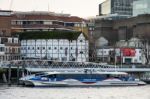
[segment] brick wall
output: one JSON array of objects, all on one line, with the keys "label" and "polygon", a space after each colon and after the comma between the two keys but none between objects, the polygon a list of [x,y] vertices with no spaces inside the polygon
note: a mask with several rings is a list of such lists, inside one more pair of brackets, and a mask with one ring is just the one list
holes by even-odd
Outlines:
[{"label": "brick wall", "polygon": [[0,36],[10,36],[11,34],[11,17],[9,16],[0,16]]}]

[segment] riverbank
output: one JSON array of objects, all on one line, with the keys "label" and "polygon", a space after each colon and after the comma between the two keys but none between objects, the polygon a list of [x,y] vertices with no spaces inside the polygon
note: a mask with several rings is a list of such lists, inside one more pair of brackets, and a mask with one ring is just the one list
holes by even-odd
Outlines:
[{"label": "riverbank", "polygon": [[19,78],[20,76],[21,78],[21,73],[19,73],[19,77],[17,78],[17,70],[15,69],[11,69],[11,70],[3,68],[0,68],[0,85],[6,84],[13,85],[17,85],[18,83]]}]

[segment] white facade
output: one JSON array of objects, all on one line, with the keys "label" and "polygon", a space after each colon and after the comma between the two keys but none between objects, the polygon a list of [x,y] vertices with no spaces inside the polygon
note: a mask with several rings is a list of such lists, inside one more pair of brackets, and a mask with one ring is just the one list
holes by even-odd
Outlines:
[{"label": "white facade", "polygon": [[[113,55],[114,59],[116,55],[116,63],[118,61],[117,57],[122,60],[118,60],[122,62],[120,63],[127,64],[125,63],[138,64],[144,64],[145,62],[145,57],[144,53],[142,49],[137,49],[139,48],[135,49],[135,55],[133,56],[124,56],[122,50],[121,52],[121,48],[117,48],[114,50],[114,48],[98,48],[97,51],[97,58],[98,58],[100,62],[110,62],[110,57],[112,57]],[[113,54],[114,51],[114,55]]]},{"label": "white facade", "polygon": [[18,37],[0,37],[0,61],[5,61],[16,60],[20,60],[21,59],[20,50],[20,46]]},{"label": "white facade", "polygon": [[111,62],[110,61],[110,52],[115,50],[113,49],[115,48],[97,48],[96,51],[97,60],[100,62],[107,63]]},{"label": "white facade", "polygon": [[3,55],[5,55],[5,45],[4,44],[0,44],[0,56]]},{"label": "white facade", "polygon": [[21,43],[21,53],[24,57],[25,58],[32,58],[45,59],[61,61],[76,61],[83,62],[88,61],[89,55],[89,44],[87,40],[85,38],[83,34],[80,34],[80,35],[77,40],[60,39],[38,39],[22,40]]},{"label": "white facade", "polygon": [[143,53],[142,49],[135,49],[135,53],[136,51],[135,56],[131,56],[129,57],[125,56],[121,57],[123,58],[123,63],[126,63],[126,59],[127,61],[128,59],[132,61],[130,62],[134,64],[135,63],[136,65],[136,63],[141,64],[146,61],[144,60],[145,58],[144,53],[143,55],[144,51]]},{"label": "white facade", "polygon": [[107,57],[110,55],[110,51],[113,51],[115,49],[111,48],[99,48],[101,49],[97,49],[97,56],[102,57],[102,56]]}]

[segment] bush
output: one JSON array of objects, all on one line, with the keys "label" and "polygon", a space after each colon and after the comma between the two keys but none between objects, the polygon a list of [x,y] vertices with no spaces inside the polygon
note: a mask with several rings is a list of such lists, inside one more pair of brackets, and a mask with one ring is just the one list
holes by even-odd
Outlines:
[{"label": "bush", "polygon": [[0,73],[2,73],[6,71],[5,69],[0,68]]}]

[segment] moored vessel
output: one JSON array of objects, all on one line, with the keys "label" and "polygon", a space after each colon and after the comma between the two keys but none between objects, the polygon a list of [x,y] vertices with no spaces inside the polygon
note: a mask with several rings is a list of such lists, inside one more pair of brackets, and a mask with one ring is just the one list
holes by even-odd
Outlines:
[{"label": "moored vessel", "polygon": [[42,86],[55,87],[76,86],[132,86],[145,85],[146,83],[142,81],[136,79],[132,76],[127,74],[128,73],[122,72],[116,72],[96,71],[98,72],[94,71],[85,69],[85,71],[83,72],[44,72],[27,76],[20,79],[24,84],[24,85],[29,86]]}]

